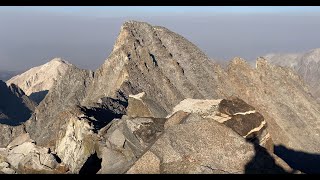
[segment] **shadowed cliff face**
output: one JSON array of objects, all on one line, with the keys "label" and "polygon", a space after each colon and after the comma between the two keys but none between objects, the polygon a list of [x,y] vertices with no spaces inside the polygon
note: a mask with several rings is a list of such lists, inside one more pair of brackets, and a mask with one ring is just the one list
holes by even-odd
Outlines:
[{"label": "shadowed cliff face", "polygon": [[13,139],[25,131],[23,123],[29,119],[35,108],[36,104],[28,98],[20,88],[13,84],[8,87],[4,82],[0,80],[0,147],[4,147],[10,143]]},{"label": "shadowed cliff face", "polygon": [[2,115],[0,122],[1,124],[5,124],[13,126],[19,125],[29,119],[35,107],[35,103],[28,99],[28,98],[21,89],[14,85],[7,87],[6,83],[2,81],[0,81],[0,111]]},{"label": "shadowed cliff face", "polygon": [[44,91],[34,92],[29,95],[29,98],[31,99],[38,104],[43,100],[48,93],[48,90],[42,90]]}]

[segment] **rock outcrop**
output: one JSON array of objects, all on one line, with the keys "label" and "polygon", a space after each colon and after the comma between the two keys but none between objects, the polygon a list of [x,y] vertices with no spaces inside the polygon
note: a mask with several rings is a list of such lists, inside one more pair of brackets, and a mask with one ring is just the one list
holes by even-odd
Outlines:
[{"label": "rock outcrop", "polygon": [[25,133],[17,137],[5,148],[1,149],[0,154],[2,158],[2,163],[4,166],[1,171],[6,174],[10,173],[11,174],[15,173],[24,174],[32,174],[36,173],[37,174],[42,173],[46,174],[61,173],[65,173],[69,170],[65,165],[61,163],[59,159],[57,160],[55,155],[50,152],[50,149],[44,147],[40,147],[36,145],[29,135]]},{"label": "rock outcrop", "polygon": [[[243,137],[249,141],[259,144],[267,149],[271,152],[273,152],[273,143],[269,133],[267,130],[267,124],[262,115],[258,112],[256,112],[255,108],[249,105],[245,102],[238,98],[233,97],[228,99],[209,100],[193,99],[186,99],[179,103],[172,111],[173,116],[179,115],[181,111],[188,113],[193,113],[199,115],[197,116],[191,115],[189,114],[186,119],[183,113],[181,118],[185,118],[182,122],[186,123],[191,122],[196,122],[202,119],[211,119],[223,124],[230,128]],[[177,118],[173,117],[168,120],[171,122],[170,119]],[[170,117],[171,115],[167,116]]]},{"label": "rock outcrop", "polygon": [[64,75],[60,77],[51,89],[45,98],[37,107],[35,111],[30,118],[26,124],[26,129],[29,133],[32,139],[34,139],[39,145],[48,146],[55,146],[55,140],[57,139],[57,135],[61,126],[65,124],[65,119],[59,117],[63,112],[80,104],[82,99],[86,96],[86,89],[90,84],[93,77],[93,72],[76,68],[76,67],[72,68],[69,68]]}]

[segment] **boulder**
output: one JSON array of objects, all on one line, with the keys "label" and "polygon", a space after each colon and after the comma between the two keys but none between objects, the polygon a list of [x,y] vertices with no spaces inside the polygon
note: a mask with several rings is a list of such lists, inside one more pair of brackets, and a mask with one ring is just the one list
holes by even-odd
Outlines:
[{"label": "boulder", "polygon": [[[260,113],[255,111],[255,108],[251,106],[242,100],[236,97],[231,97],[227,99],[208,100],[194,99],[186,99],[182,101],[174,108],[172,113],[168,115],[169,119],[174,118],[178,118],[182,123],[182,118],[174,114],[175,113],[181,111],[188,113],[194,113],[185,119],[184,119],[183,123],[187,123],[197,121],[203,119],[211,119],[223,124],[230,128],[236,132],[243,137],[258,144],[259,144],[267,149],[271,152],[273,152],[273,144],[270,135],[267,130],[267,124],[263,117]],[[199,118],[199,116],[203,118]]]},{"label": "boulder", "polygon": [[245,139],[231,129],[215,121],[208,119],[202,119],[201,121],[184,124],[181,124],[168,128],[164,133],[151,147],[143,158],[139,159],[135,165],[127,173],[134,172],[147,173],[146,169],[149,167],[149,162],[150,160],[153,168],[157,170],[157,159],[160,159],[160,173],[244,173],[249,173],[253,171],[259,173],[285,173],[287,172],[277,165],[272,157],[265,149],[246,141]]},{"label": "boulder", "polygon": [[126,173],[127,174],[159,174],[160,172],[160,159],[155,155],[152,152],[148,151],[138,160],[133,165]]},{"label": "boulder", "polygon": [[164,109],[155,102],[150,99],[146,98],[145,93],[146,92],[144,92],[134,95],[129,95],[127,111],[127,116],[132,117],[151,117],[158,118],[165,117],[167,113],[166,112]]},{"label": "boulder", "polygon": [[0,172],[4,173],[5,174],[16,174],[15,170],[14,170],[10,168],[6,168],[8,167],[1,169]]},{"label": "boulder", "polygon": [[55,151],[59,157],[69,168],[71,173],[78,173],[84,164],[91,155],[95,153],[95,145],[97,137],[93,132],[93,128],[94,129],[87,116],[80,116],[82,115],[76,116],[77,115],[71,116],[70,114],[67,125],[59,131],[59,135],[56,141]]}]

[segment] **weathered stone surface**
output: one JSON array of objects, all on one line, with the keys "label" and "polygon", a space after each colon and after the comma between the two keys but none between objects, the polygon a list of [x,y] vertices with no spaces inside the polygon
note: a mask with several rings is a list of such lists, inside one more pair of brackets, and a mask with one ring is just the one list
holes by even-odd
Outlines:
[{"label": "weathered stone surface", "polygon": [[26,142],[22,144],[13,148],[12,150],[9,150],[9,153],[7,157],[6,157],[8,162],[16,169],[18,169],[18,166],[21,161],[29,154],[35,151],[36,151],[36,147],[34,143],[28,142]]},{"label": "weathered stone surface", "polygon": [[11,141],[7,147],[8,149],[9,147],[9,149],[13,147],[18,146],[26,142],[34,142],[30,137],[28,133],[24,133],[22,134],[17,137],[12,141]]},{"label": "weathered stone surface", "polygon": [[[264,149],[257,145],[255,146],[248,142],[232,130],[215,121],[202,119],[202,121],[184,124],[181,124],[168,128],[165,132],[152,146],[149,151],[156,155],[160,161],[160,173],[241,173],[252,172],[252,171],[260,173],[285,173],[284,170],[276,165],[274,159]],[[146,159],[143,163],[148,166]],[[261,164],[257,162],[262,161]]]},{"label": "weathered stone surface", "polygon": [[166,111],[160,106],[155,102],[150,99],[146,99],[145,94],[143,91],[142,93],[141,93],[134,95],[129,95],[127,111],[127,116],[132,117],[151,117],[158,118],[165,117],[166,115]]},{"label": "weathered stone surface", "polygon": [[13,169],[9,168],[4,168],[0,170],[0,172],[3,172],[5,174],[15,174],[16,173]]},{"label": "weathered stone surface", "polygon": [[[36,146],[32,141],[31,143],[29,138],[27,141],[16,145],[9,148],[3,149],[1,154],[8,163],[7,167],[14,170],[14,172],[25,174],[36,173],[44,173],[48,174],[59,173],[64,173],[69,169],[63,169],[64,165],[59,163],[56,159],[54,155],[50,153],[50,151],[48,148]],[[15,142],[18,142],[17,139],[21,139],[18,136]],[[12,172],[9,169],[8,172]]]},{"label": "weathered stone surface", "polygon": [[160,172],[160,161],[158,157],[152,153],[153,152],[148,151],[141,157],[135,163],[126,173],[127,174],[159,174]]},{"label": "weathered stone surface", "polygon": [[[252,113],[248,114],[244,114],[246,115],[239,114],[232,116],[232,118],[224,122],[224,124],[231,128],[235,131],[242,136],[246,137],[251,136],[254,134],[252,133],[259,132],[262,128],[266,128],[266,123],[263,118],[263,116],[259,113]],[[252,137],[253,138],[257,136]]]},{"label": "weathered stone surface", "polygon": [[99,135],[105,138],[107,140],[99,143],[98,150],[98,157],[102,159],[101,168],[98,173],[125,173],[135,162],[157,139],[164,131],[164,124],[166,119],[162,118],[148,118],[144,117],[140,118],[132,118],[124,115],[121,119],[117,119],[113,120],[110,124],[103,128],[99,131]]},{"label": "weathered stone surface", "polygon": [[170,118],[177,119],[183,123],[188,123],[200,121],[204,118],[208,118],[224,124],[236,132],[243,137],[256,143],[261,145],[266,148],[271,152],[273,152],[273,146],[272,141],[270,135],[267,130],[267,124],[263,117],[260,113],[256,112],[254,108],[242,100],[235,97],[231,97],[227,99],[210,100],[192,99],[186,99],[180,102],[177,106],[173,108],[173,113],[178,111],[192,113],[186,117],[176,117],[173,114],[166,123],[171,122]]},{"label": "weathered stone surface", "polygon": [[59,131],[59,136],[57,139],[56,144],[55,151],[60,158],[69,168],[71,173],[78,173],[83,165],[91,154],[94,154],[95,150],[96,134],[95,136],[93,132],[93,128],[90,123],[86,116],[78,117],[82,114],[76,114],[73,112],[75,114],[70,115],[68,119],[67,118],[68,123]]},{"label": "weathered stone surface", "polygon": [[[217,112],[218,106],[221,101],[221,99],[213,100],[215,99],[193,99],[187,98],[182,101],[177,105],[173,108],[172,114],[180,110],[185,112],[194,113],[198,114],[204,118],[210,118],[214,117],[216,112]],[[172,116],[170,115],[166,116],[168,117]]]},{"label": "weathered stone surface", "polygon": [[[24,157],[19,163],[17,169],[18,169],[20,173],[26,174],[43,173],[52,173],[52,171],[51,167],[47,167],[46,165],[41,163],[41,154],[34,153],[30,153]],[[52,163],[58,164],[58,163],[53,161],[51,164],[54,164]]]},{"label": "weathered stone surface", "polygon": [[7,162],[1,162],[0,165],[0,169],[6,168],[10,166],[9,165]]},{"label": "weathered stone surface", "polygon": [[190,113],[182,111],[183,110],[180,110],[176,112],[171,116],[167,119],[164,125],[165,130],[166,129],[172,126],[182,123],[185,119]]},{"label": "weathered stone surface", "polygon": [[[125,149],[121,151],[113,149],[107,147],[103,147],[100,151],[101,151],[101,155],[100,155],[102,159],[101,165],[101,169],[99,170],[98,174],[115,174],[124,173],[126,169],[128,169],[130,166],[134,161],[136,159],[132,153],[130,155],[130,152],[131,151],[125,150]],[[129,153],[129,154],[125,154],[128,153]]]},{"label": "weathered stone surface", "polygon": [[5,148],[0,148],[0,163],[5,162],[6,162],[6,158],[8,155],[8,150]]},{"label": "weathered stone surface", "polygon": [[229,115],[236,115],[238,112],[239,114],[248,112],[250,113],[253,112],[253,113],[255,112],[255,108],[254,108],[242,100],[238,98],[234,97],[233,97],[229,99],[223,99],[219,104],[219,112]]},{"label": "weathered stone surface", "polygon": [[125,138],[125,137],[121,131],[117,129],[112,133],[112,134],[108,140],[113,144],[119,147],[123,147],[124,144],[126,139]]},{"label": "weathered stone surface", "polygon": [[21,134],[22,134],[26,133],[25,129],[23,125],[16,126],[12,126],[4,124],[0,124],[0,147],[5,147],[13,140]]},{"label": "weathered stone surface", "polygon": [[164,129],[164,124],[166,120],[167,119],[161,118],[136,118],[132,119],[128,119],[126,121],[125,119],[126,125],[130,131],[137,139],[142,147],[146,148],[152,144],[163,131]]}]

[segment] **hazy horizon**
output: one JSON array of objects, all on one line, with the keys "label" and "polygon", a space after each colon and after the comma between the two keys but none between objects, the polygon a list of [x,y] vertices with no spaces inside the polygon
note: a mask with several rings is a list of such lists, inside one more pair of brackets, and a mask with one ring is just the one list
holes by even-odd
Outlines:
[{"label": "hazy horizon", "polygon": [[196,7],[151,7],[146,6],[142,7],[0,7],[0,70],[11,71],[23,71],[35,66],[43,64],[55,57],[61,57],[81,68],[96,70],[110,54],[114,43],[118,35],[121,25],[128,20],[146,21],[152,25],[163,26],[183,36],[196,45],[211,58],[223,60],[229,60],[236,56],[242,57],[250,62],[260,56],[270,53],[289,53],[304,52],[311,49],[320,48],[320,20],[320,7]]}]

